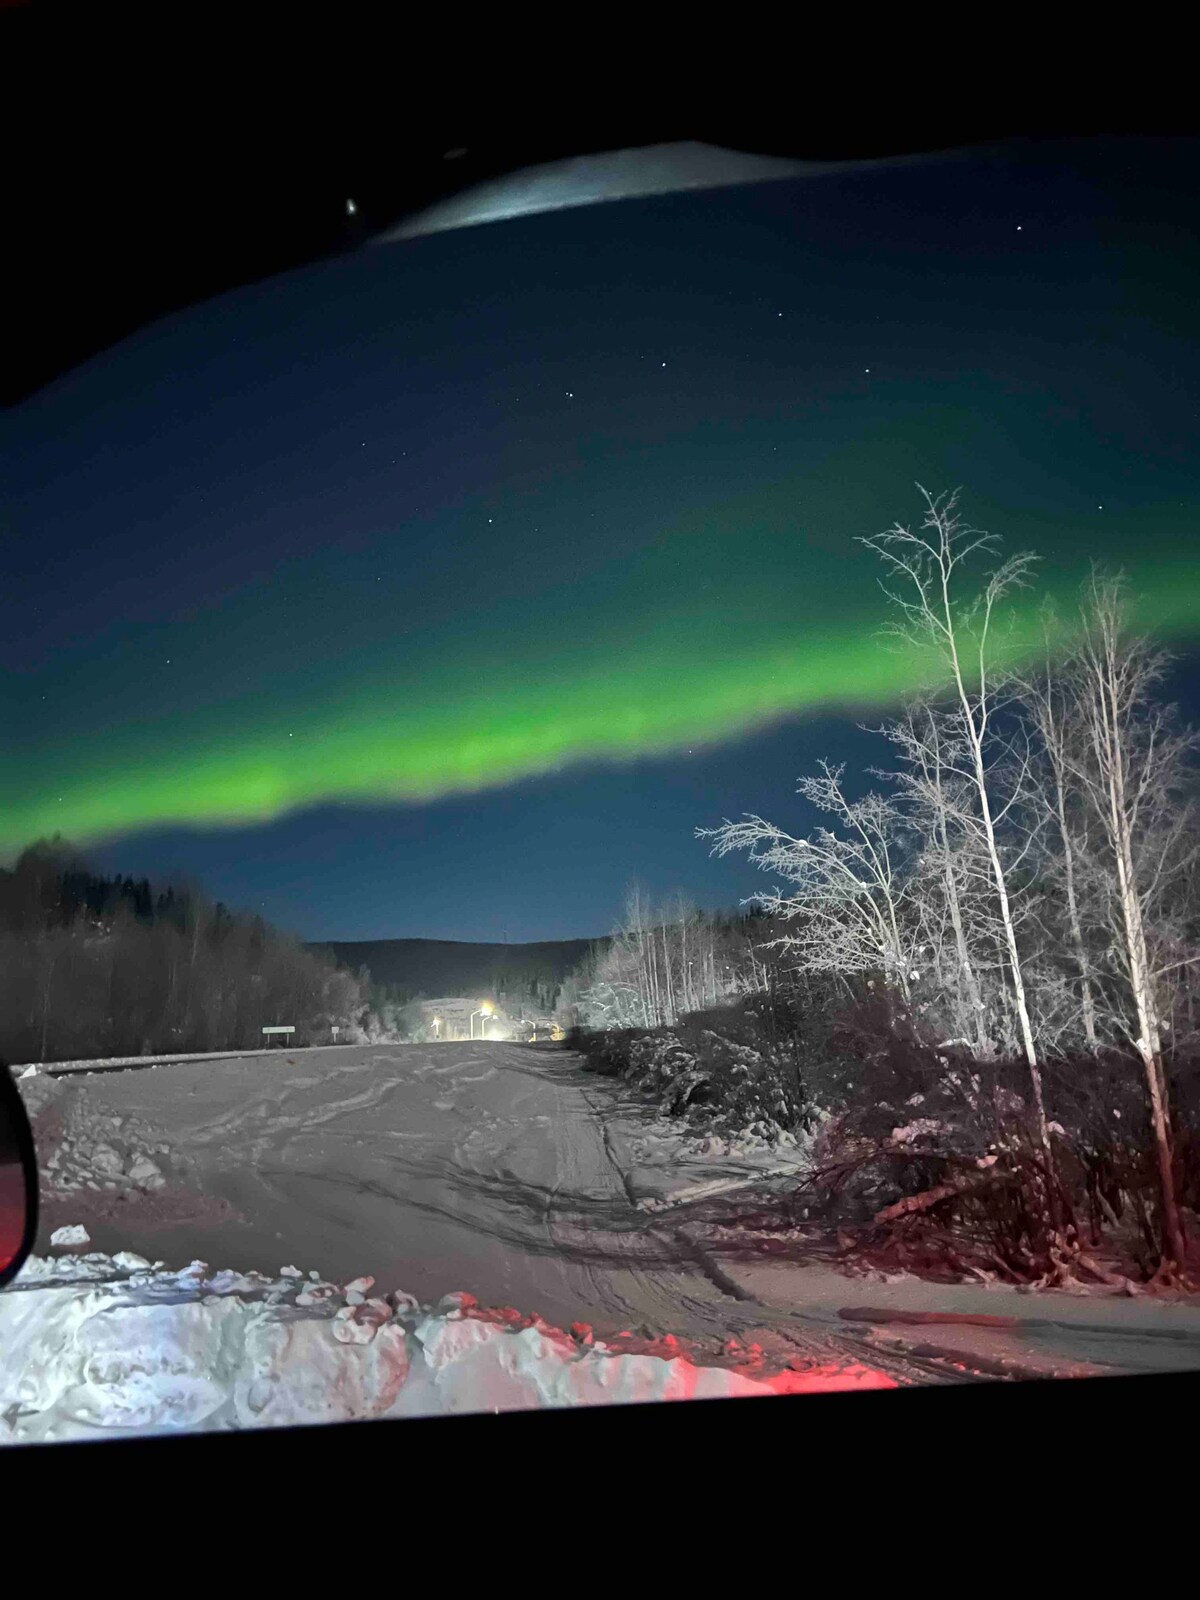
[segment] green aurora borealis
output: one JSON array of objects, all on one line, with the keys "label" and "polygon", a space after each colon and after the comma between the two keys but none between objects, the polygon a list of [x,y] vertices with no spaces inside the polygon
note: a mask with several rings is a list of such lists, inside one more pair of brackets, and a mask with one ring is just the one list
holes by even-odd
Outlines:
[{"label": "green aurora borealis", "polygon": [[[73,708],[84,724],[70,742],[47,741],[27,767],[27,781],[10,781],[0,844],[10,849],[51,831],[81,840],[165,825],[213,826],[270,820],[298,807],[342,801],[425,801],[491,787],[589,760],[626,760],[741,735],[751,726],[808,711],[885,707],[922,679],[922,665],[880,635],[888,610],[870,555],[851,543],[841,559],[795,540],[786,564],[773,546],[777,580],[765,586],[756,560],[741,584],[705,591],[703,576],[718,555],[753,557],[755,541],[732,530],[727,540],[712,539],[704,561],[686,533],[664,543],[637,570],[646,596],[670,594],[670,602],[639,605],[621,582],[605,593],[602,569],[589,575],[594,607],[584,614],[553,591],[527,603],[530,621],[515,628],[488,624],[487,609],[371,648],[317,659],[306,649],[304,671],[289,666],[286,628],[265,625],[249,596],[235,628],[227,608],[222,630],[228,673],[253,670],[253,690],[214,695],[215,672],[189,694],[173,684],[174,708],[162,705],[169,660],[140,696],[146,715],[115,725],[101,715],[113,675],[136,670],[152,648],[205,659],[205,618],[166,639],[127,645],[74,687]],[[1136,537],[1097,553],[1124,564],[1131,576],[1140,619],[1167,637],[1189,638],[1200,610],[1195,567],[1168,537],[1156,553],[1153,519],[1144,519]],[[1039,649],[1039,595],[1053,592],[1066,612],[1085,563],[1047,565],[1046,582],[1013,607],[1014,639]],[[238,637],[258,650],[248,659],[235,653]]]}]

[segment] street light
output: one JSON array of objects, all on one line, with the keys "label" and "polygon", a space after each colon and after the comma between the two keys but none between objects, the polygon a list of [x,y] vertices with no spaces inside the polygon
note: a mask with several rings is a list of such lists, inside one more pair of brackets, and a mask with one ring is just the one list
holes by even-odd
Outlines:
[{"label": "street light", "polygon": [[[493,1006],[489,1003],[485,1001],[482,1007],[471,1013],[469,1021],[470,1035],[474,1039],[474,1017],[480,1015],[486,1018],[493,1013]],[[486,1034],[484,1031],[487,1023],[481,1023],[481,1038],[486,1038]]]}]

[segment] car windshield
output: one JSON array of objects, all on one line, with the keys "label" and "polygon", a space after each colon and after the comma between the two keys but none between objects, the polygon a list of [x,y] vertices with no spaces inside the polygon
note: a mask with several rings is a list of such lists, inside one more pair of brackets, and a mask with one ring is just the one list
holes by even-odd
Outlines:
[{"label": "car windshield", "polygon": [[[616,189],[579,164],[474,193],[354,250],[160,318],[21,403],[3,423],[9,556],[1,635],[6,677],[0,892],[0,1045],[34,1125],[42,1209],[34,1255],[0,1297],[0,1438],[6,1442],[698,1396],[780,1394],[1200,1366],[1200,876],[1195,815],[1200,249],[1192,223],[1200,141],[1103,139],[1023,142],[852,163],[679,166]],[[229,1320],[293,1333],[246,1340],[230,1367]]]}]

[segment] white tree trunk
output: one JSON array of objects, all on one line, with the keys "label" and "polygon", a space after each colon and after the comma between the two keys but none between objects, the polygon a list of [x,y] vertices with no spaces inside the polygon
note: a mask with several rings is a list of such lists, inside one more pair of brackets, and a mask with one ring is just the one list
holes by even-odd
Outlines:
[{"label": "white tree trunk", "polygon": [[1161,1039],[1147,947],[1142,904],[1137,885],[1125,767],[1126,753],[1118,705],[1115,658],[1117,643],[1114,617],[1101,617],[1101,655],[1096,659],[1095,734],[1107,789],[1109,821],[1128,975],[1139,1032],[1135,1044],[1142,1061],[1150,1104],[1162,1198],[1165,1242],[1177,1268],[1184,1264],[1184,1241],[1174,1182],[1172,1142],[1161,1053]]}]

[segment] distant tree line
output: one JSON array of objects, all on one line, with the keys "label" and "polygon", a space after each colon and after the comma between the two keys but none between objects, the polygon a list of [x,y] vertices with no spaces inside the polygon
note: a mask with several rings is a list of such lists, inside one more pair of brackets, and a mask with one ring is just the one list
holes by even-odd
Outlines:
[{"label": "distant tree line", "polygon": [[777,981],[781,962],[768,946],[777,928],[756,905],[739,912],[703,912],[679,894],[670,904],[655,906],[637,885],[628,889],[624,911],[609,940],[595,944],[578,968],[564,981],[557,998],[557,1012],[567,1025],[596,1029],[650,1028],[673,1025],[680,1017],[725,1004],[747,994],[768,992]]},{"label": "distant tree line", "polygon": [[[403,982],[376,982],[364,965],[358,976],[367,996],[368,1011],[363,1024],[371,1040],[408,1042],[425,1037],[427,1021],[422,1002],[440,998],[450,992],[444,984],[437,995]],[[492,1001],[502,1014],[515,1022],[528,1018],[545,1018],[554,1014],[563,985],[557,974],[550,970],[540,973],[535,970],[529,973],[491,972],[482,984],[473,985],[470,991]]]},{"label": "distant tree line", "polygon": [[367,1038],[368,999],[363,978],[338,967],[331,956],[308,950],[255,915],[233,912],[192,885],[153,886],[147,878],[98,875],[68,844],[58,837],[29,846],[11,869],[0,869],[0,1057],[15,1062],[250,1048],[263,1045],[262,1026],[293,1024],[295,1044],[328,1042],[335,1024],[344,1040]]}]

